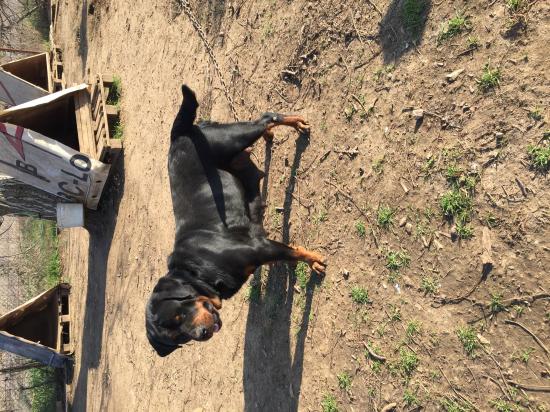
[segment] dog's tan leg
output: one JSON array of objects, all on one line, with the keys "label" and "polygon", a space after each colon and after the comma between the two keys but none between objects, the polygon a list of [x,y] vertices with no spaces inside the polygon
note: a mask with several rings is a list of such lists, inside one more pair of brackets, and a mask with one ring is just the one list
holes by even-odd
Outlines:
[{"label": "dog's tan leg", "polygon": [[290,246],[293,250],[292,256],[298,261],[303,261],[307,263],[314,271],[318,273],[322,273],[325,271],[327,264],[326,258],[319,253],[318,252],[310,251],[300,246]]}]

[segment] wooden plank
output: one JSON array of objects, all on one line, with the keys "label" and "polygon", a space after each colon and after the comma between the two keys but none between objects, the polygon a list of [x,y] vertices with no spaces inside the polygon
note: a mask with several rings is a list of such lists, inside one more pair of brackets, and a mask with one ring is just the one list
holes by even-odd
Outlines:
[{"label": "wooden plank", "polygon": [[0,69],[0,100],[11,106],[15,106],[47,95],[47,91],[17,77],[12,74]]},{"label": "wooden plank", "polygon": [[[92,82],[91,90],[90,94],[91,98],[91,102],[92,112],[93,114],[95,112],[94,108],[96,107],[99,95],[99,91],[96,82]],[[96,116],[95,117],[95,113],[92,118],[95,120]]]},{"label": "wooden plank", "polygon": [[45,365],[57,368],[63,368],[73,362],[72,358],[62,354],[50,348],[22,338],[17,337],[6,332],[0,330],[0,349],[37,361]]},{"label": "wooden plank", "polygon": [[[83,91],[79,92],[82,105],[82,124],[83,132],[87,137],[88,141],[96,143],[93,134],[92,126],[90,102],[88,89]],[[96,159],[99,152],[94,144],[92,157]]]},{"label": "wooden plank", "polygon": [[47,53],[46,59],[47,61],[47,73],[48,85],[48,89],[49,93],[53,93],[53,79],[51,62],[51,58],[50,53]]},{"label": "wooden plank", "polygon": [[117,106],[108,104],[106,107],[107,111],[106,113],[108,117],[111,116],[118,116],[119,114],[119,110]]},{"label": "wooden plank", "polygon": [[[107,113],[106,106],[106,101],[107,95],[103,93],[102,92],[101,99],[102,111],[105,117],[105,121],[104,125],[105,131],[105,138],[108,139],[110,138],[110,134],[109,127],[106,114]],[[103,84],[103,76],[99,74],[100,80]],[[101,88],[101,83],[100,85],[100,90]],[[109,76],[104,76],[107,77]]]}]

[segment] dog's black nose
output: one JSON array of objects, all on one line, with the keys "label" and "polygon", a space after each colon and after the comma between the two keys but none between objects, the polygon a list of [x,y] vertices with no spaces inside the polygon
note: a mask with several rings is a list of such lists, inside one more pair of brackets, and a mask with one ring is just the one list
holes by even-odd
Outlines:
[{"label": "dog's black nose", "polygon": [[207,337],[208,333],[208,332],[207,328],[203,327],[202,326],[200,333],[200,338],[203,339]]}]

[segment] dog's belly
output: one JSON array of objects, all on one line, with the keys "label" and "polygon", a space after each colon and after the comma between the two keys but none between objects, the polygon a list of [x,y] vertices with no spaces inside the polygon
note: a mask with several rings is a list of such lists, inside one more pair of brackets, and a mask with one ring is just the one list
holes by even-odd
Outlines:
[{"label": "dog's belly", "polygon": [[178,179],[178,182],[172,182],[172,193],[174,212],[178,229],[183,226],[187,229],[205,228],[215,226],[222,225],[231,230],[247,230],[250,224],[250,215],[248,205],[245,196],[245,191],[241,182],[232,174],[224,170],[217,169],[209,171],[208,175],[196,176],[191,183],[188,179]]}]

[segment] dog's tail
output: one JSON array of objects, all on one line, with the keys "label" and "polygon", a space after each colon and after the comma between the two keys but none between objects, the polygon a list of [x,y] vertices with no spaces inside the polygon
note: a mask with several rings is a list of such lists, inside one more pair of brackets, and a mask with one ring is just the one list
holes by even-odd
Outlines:
[{"label": "dog's tail", "polygon": [[183,101],[174,122],[172,129],[172,139],[182,135],[189,131],[193,125],[199,105],[197,101],[195,93],[185,84],[182,87]]}]

